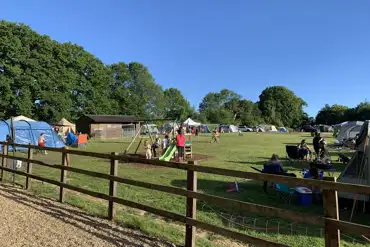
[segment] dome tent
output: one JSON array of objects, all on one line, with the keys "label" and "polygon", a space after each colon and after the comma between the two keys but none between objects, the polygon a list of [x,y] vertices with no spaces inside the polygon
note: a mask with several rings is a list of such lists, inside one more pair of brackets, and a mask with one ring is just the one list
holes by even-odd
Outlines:
[{"label": "dome tent", "polygon": [[[347,164],[345,168],[338,178],[338,181],[344,183],[356,184],[365,185],[370,185],[370,172],[368,160],[370,159],[370,147],[369,143],[370,133],[370,120],[366,120],[362,126],[355,144],[356,150],[352,157]],[[357,195],[353,193],[339,192],[339,196],[344,198],[365,201],[369,201],[369,196],[361,195]]]},{"label": "dome tent", "polygon": [[345,140],[352,139],[350,138],[355,138],[358,133],[359,135],[362,125],[365,123],[361,121],[353,121],[351,122],[346,122],[341,124],[340,127],[339,132],[336,139],[336,144],[343,144]]},{"label": "dome tent", "polygon": [[[58,135],[53,131],[51,126],[45,122],[30,121],[30,122],[21,120],[23,121],[13,121],[14,135],[14,142],[18,144],[25,144],[38,145],[38,138],[42,132],[44,133],[46,142],[45,141],[45,146],[48,147],[60,148],[64,147],[64,143]],[[11,121],[7,120],[0,120],[0,141],[6,141],[6,136],[11,134]],[[17,150],[24,150],[26,148],[16,147]]]}]

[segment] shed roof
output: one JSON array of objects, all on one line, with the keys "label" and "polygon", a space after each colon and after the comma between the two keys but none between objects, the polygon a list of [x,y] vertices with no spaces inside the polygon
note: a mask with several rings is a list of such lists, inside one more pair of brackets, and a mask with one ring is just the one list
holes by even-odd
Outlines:
[{"label": "shed roof", "polygon": [[132,123],[139,122],[139,120],[136,116],[124,115],[84,115],[87,117],[91,119],[93,121],[91,122],[100,123]]}]

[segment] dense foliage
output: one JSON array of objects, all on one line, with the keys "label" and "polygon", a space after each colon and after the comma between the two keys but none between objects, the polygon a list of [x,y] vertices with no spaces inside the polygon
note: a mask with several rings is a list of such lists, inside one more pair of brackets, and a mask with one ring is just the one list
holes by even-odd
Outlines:
[{"label": "dense foliage", "polygon": [[346,106],[336,104],[331,106],[326,104],[319,112],[316,117],[316,122],[319,123],[331,125],[337,124],[346,121],[362,121],[370,119],[370,103],[366,101],[361,103],[354,108],[350,108]]},{"label": "dense foliage", "polygon": [[[190,114],[192,109],[188,103],[177,89],[168,89],[164,91],[155,81],[153,77],[144,65],[134,62],[127,64],[121,62],[106,66],[100,60],[77,45],[69,43],[62,44],[52,40],[47,36],[41,36],[25,25],[0,21],[0,118],[6,118],[17,115],[25,115],[37,119],[53,122],[63,117],[75,119],[84,114],[131,114],[145,118],[169,117],[174,118],[183,118]],[[181,103],[181,108],[173,103],[177,101]]]}]

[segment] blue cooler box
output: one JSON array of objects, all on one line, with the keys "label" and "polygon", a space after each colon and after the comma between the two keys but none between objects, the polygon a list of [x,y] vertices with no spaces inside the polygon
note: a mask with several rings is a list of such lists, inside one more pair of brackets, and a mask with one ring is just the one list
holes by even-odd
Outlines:
[{"label": "blue cooler box", "polygon": [[295,192],[295,193],[297,197],[297,201],[300,205],[307,206],[311,205],[312,203],[312,190],[308,188],[304,187],[296,187]]}]

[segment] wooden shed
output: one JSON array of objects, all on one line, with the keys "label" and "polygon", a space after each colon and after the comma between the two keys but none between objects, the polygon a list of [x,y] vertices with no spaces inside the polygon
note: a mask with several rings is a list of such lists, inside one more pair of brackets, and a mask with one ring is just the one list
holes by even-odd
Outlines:
[{"label": "wooden shed", "polygon": [[76,120],[76,128],[78,133],[88,134],[90,138],[91,137],[99,139],[112,139],[121,138],[125,136],[135,136],[136,132],[140,130],[140,122],[138,118],[134,116],[112,115],[85,115]]}]

